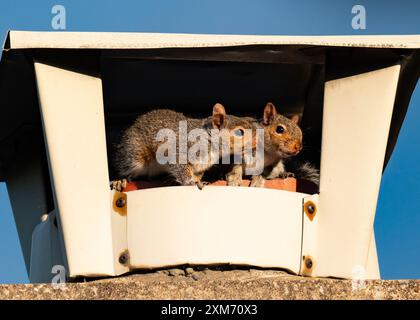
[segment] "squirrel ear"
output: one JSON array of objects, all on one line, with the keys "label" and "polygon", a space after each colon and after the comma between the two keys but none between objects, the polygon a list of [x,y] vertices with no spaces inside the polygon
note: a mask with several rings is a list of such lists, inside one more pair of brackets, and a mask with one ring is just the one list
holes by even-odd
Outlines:
[{"label": "squirrel ear", "polygon": [[223,105],[219,103],[216,103],[213,108],[212,121],[212,127],[215,129],[222,129],[226,127],[227,118],[225,109]]},{"label": "squirrel ear", "polygon": [[296,124],[298,124],[300,119],[299,115],[293,115],[290,120]]},{"label": "squirrel ear", "polygon": [[272,122],[275,118],[277,114],[277,112],[275,106],[270,102],[265,106],[264,110],[263,119],[263,123],[264,125],[268,125],[272,123]]}]

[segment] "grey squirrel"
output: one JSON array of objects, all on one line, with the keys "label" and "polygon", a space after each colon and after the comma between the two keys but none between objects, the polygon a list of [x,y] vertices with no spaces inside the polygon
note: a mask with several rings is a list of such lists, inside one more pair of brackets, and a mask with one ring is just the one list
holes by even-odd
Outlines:
[{"label": "grey squirrel", "polygon": [[[251,187],[263,187],[267,179],[294,177],[311,181],[318,186],[319,184],[319,170],[313,165],[308,162],[303,162],[299,161],[294,158],[302,149],[302,132],[298,124],[299,118],[296,114],[290,119],[278,113],[274,105],[269,102],[264,109],[262,120],[258,122],[258,126],[264,129],[264,170],[262,174],[252,176]],[[234,186],[241,185],[242,177],[248,164],[244,163],[245,164],[235,165],[227,175],[228,185]]]},{"label": "grey squirrel", "polygon": [[[250,135],[244,135],[244,129],[250,129],[255,132],[255,124],[248,119],[226,114],[225,108],[219,102],[213,106],[212,116],[202,119],[196,119],[188,117],[181,113],[166,109],[157,109],[139,116],[131,126],[123,132],[120,142],[116,145],[116,152],[114,163],[119,175],[122,179],[111,182],[111,188],[120,191],[125,188],[127,181],[142,176],[152,177],[162,173],[168,173],[181,185],[195,185],[201,190],[205,184],[202,179],[204,173],[215,164],[213,156],[212,139],[213,129],[218,129],[222,139],[226,139],[230,142],[227,147],[222,144],[222,148],[229,149],[221,151],[231,155],[235,154],[234,143],[239,141],[243,145],[255,146],[255,134]],[[206,162],[198,161],[186,162],[177,161],[165,164],[157,163],[157,152],[162,143],[157,137],[162,128],[172,130],[176,135],[176,156],[185,155],[185,151],[180,151],[180,135],[179,130],[180,122],[186,123],[186,135],[195,129],[203,129],[206,134],[209,155]],[[192,142],[188,140],[187,145],[188,149],[192,146]]]}]

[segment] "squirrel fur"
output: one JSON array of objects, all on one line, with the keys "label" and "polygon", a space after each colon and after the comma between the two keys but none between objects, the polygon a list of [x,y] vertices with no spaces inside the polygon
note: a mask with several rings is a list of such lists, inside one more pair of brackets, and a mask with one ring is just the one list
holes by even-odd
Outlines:
[{"label": "squirrel fur", "polygon": [[[226,114],[225,109],[220,103],[214,104],[212,116],[202,119],[196,119],[185,116],[184,114],[167,109],[157,109],[139,116],[131,126],[123,132],[121,139],[116,148],[116,155],[114,161],[117,170],[120,177],[129,180],[142,176],[152,177],[162,173],[167,173],[173,177],[178,184],[187,186],[196,185],[202,190],[204,184],[201,180],[204,173],[215,164],[211,155],[207,158],[210,160],[205,163],[199,162],[190,162],[183,164],[178,161],[175,163],[159,164],[156,159],[156,153],[159,147],[163,143],[156,139],[159,130],[163,128],[171,130],[177,134],[176,154],[179,155],[179,125],[180,121],[185,121],[187,125],[187,134],[194,129],[204,129],[207,133],[206,139],[208,139],[209,147],[209,153],[213,152],[211,145],[212,129],[219,129],[222,135],[229,135],[226,137],[229,141],[229,150],[222,150],[232,155],[236,152],[233,147],[236,137],[234,133],[239,132],[243,133],[245,129],[255,129],[253,123],[247,119]],[[250,137],[244,136],[242,143],[255,146],[255,134]],[[121,189],[121,184],[118,180],[116,184],[114,181],[112,185],[116,190]],[[187,149],[191,147],[192,143],[188,140]]]}]

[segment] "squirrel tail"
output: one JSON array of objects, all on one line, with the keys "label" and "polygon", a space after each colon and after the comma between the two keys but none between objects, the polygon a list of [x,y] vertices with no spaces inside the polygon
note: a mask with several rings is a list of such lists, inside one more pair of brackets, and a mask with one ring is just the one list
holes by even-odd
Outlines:
[{"label": "squirrel tail", "polygon": [[286,169],[289,171],[293,173],[294,173],[296,178],[310,181],[315,184],[318,188],[319,187],[320,179],[320,174],[319,169],[317,169],[314,165],[309,162],[305,162],[295,161],[292,160],[287,163],[287,167],[291,167]]}]

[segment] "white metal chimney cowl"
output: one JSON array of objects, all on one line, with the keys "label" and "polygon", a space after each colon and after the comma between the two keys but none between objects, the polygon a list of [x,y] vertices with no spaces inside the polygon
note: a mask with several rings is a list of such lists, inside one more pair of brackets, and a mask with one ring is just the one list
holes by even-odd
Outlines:
[{"label": "white metal chimney cowl", "polygon": [[[6,181],[21,245],[31,282],[50,282],[52,266],[64,265],[68,278],[120,275],[136,269],[149,269],[180,265],[227,264],[280,268],[305,276],[352,278],[355,268],[362,268],[370,279],[380,278],[373,227],[376,205],[382,173],[395,145],[413,91],[420,73],[420,36],[255,36],[125,33],[43,32],[9,31],[4,45],[0,68],[0,181]],[[141,189],[122,193],[110,190],[110,146],[117,133],[141,110],[163,104],[181,111],[205,114],[221,96],[231,112],[260,112],[268,99],[282,101],[279,112],[303,114],[303,126],[313,128],[308,141],[319,153],[310,155],[320,161],[321,177],[319,193],[297,192],[264,188],[209,186],[200,191],[196,187],[174,186]]]}]

